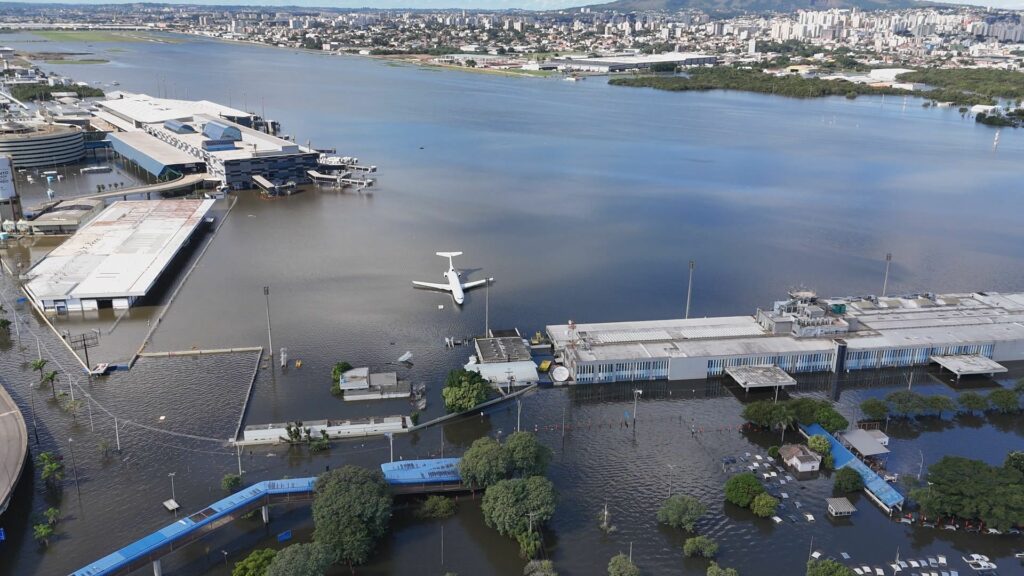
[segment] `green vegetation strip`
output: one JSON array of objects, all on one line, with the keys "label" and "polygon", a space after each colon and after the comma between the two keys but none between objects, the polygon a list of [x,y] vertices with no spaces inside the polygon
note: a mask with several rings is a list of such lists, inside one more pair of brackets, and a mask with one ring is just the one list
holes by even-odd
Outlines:
[{"label": "green vegetation strip", "polygon": [[643,87],[672,91],[734,90],[801,98],[813,98],[829,96],[844,96],[855,99],[858,95],[912,95],[938,101],[948,101],[963,105],[992,104],[992,97],[979,94],[970,94],[959,90],[911,91],[853,83],[843,80],[825,80],[817,78],[807,78],[797,75],[776,76],[753,69],[724,67],[699,68],[688,71],[687,76],[662,76],[650,75],[611,79],[608,83],[618,86]]},{"label": "green vegetation strip", "polygon": [[93,97],[100,97],[104,96],[104,92],[100,89],[88,86],[72,85],[74,86],[51,86],[36,84],[30,85],[14,85],[10,86],[11,95],[15,98],[22,101],[39,100],[51,100],[53,92],[75,92],[80,98]]},{"label": "green vegetation strip", "polygon": [[94,30],[42,30],[38,31],[33,31],[32,34],[51,41],[70,42],[136,42],[144,40],[141,37],[120,31]]}]

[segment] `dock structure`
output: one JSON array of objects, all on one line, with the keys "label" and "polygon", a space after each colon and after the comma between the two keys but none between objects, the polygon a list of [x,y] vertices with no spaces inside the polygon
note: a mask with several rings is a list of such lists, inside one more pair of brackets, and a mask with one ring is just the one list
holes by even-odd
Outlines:
[{"label": "dock structure", "polygon": [[702,379],[721,376],[730,368],[754,366],[776,366],[788,373],[841,372],[927,365],[935,361],[959,374],[993,374],[1005,370],[998,362],[1024,360],[1024,293],[981,292],[948,294],[921,293],[894,297],[856,297],[820,298],[810,291],[792,291],[788,299],[775,302],[770,309],[758,309],[754,315],[627,322],[549,325],[546,330],[557,358],[569,370],[571,381],[577,384],[665,379],[672,380]]},{"label": "dock structure", "polygon": [[905,499],[899,492],[855,456],[849,449],[817,423],[809,425],[799,424],[801,433],[808,438],[815,435],[822,435],[829,441],[836,471],[844,467],[849,467],[858,473],[864,481],[864,492],[878,505],[891,515],[894,510],[901,510]]},{"label": "dock structure", "polygon": [[14,400],[2,386],[0,386],[0,465],[6,470],[6,474],[0,475],[0,516],[6,511],[13,493],[23,473],[28,451],[28,433],[24,418]]},{"label": "dock structure", "polygon": [[[308,502],[315,498],[316,477],[260,482],[213,503],[190,515],[160,529],[72,573],[71,576],[124,576],[148,565],[152,566],[154,576],[162,576],[161,558],[200,539],[211,532],[258,509],[265,524],[270,522],[269,505]],[[381,468],[393,495],[420,494],[469,490],[462,483],[458,470],[459,458],[402,461],[382,464]]]},{"label": "dock structure", "polygon": [[329,183],[338,187],[353,186],[361,189],[371,187],[375,184],[375,180],[370,178],[354,178],[351,172],[329,173],[322,173],[316,170],[308,170],[307,174],[311,180],[317,183]]}]

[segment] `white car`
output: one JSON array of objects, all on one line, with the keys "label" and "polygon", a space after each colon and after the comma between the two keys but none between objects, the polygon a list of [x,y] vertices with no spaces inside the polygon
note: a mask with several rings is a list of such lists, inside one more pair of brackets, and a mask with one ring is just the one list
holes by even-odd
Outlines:
[{"label": "white car", "polygon": [[961,558],[968,563],[977,562],[988,562],[990,561],[989,557],[983,555],[977,554],[972,554],[968,555]]}]

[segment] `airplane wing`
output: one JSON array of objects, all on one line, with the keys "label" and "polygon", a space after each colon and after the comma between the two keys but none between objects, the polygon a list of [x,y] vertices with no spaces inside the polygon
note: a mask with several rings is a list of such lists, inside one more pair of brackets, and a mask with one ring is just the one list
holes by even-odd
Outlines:
[{"label": "airplane wing", "polygon": [[487,280],[480,280],[461,284],[464,290],[465,290],[486,284]]},{"label": "airplane wing", "polygon": [[433,289],[446,291],[450,291],[451,289],[450,285],[446,284],[432,283],[426,282],[414,281],[411,283],[415,286]]}]

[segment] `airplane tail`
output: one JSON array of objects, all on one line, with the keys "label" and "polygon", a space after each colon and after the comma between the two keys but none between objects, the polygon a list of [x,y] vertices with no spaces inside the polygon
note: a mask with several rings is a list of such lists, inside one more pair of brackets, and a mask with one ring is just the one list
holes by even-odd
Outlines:
[{"label": "airplane tail", "polygon": [[443,257],[451,258],[457,256],[459,256],[463,254],[462,252],[437,252],[436,255]]}]

